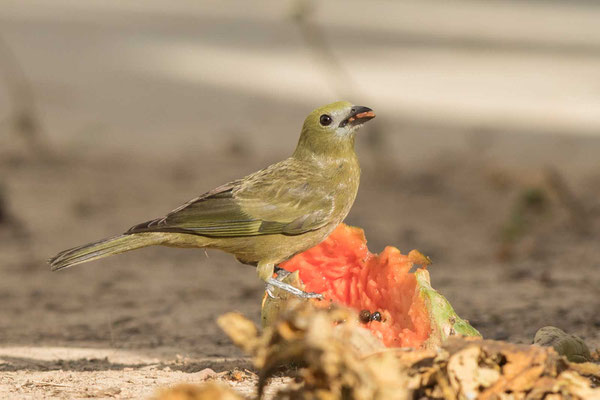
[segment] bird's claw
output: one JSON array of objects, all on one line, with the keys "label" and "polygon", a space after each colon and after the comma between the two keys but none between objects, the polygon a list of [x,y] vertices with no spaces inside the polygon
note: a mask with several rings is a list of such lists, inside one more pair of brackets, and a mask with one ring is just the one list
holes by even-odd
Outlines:
[{"label": "bird's claw", "polygon": [[273,288],[274,290],[273,286],[267,283],[266,284],[266,289],[265,289],[268,296],[273,299],[277,299],[278,297],[274,295]]}]

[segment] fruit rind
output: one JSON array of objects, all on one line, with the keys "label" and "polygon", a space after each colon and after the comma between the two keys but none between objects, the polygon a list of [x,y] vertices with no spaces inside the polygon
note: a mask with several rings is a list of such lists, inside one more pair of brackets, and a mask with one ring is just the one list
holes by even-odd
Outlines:
[{"label": "fruit rind", "polygon": [[448,300],[431,286],[429,273],[425,268],[421,268],[414,272],[417,280],[417,289],[420,293],[420,296],[425,300],[426,306],[430,316],[432,331],[425,347],[438,346],[445,342],[450,336],[460,335],[470,337],[481,337],[480,333],[470,325],[468,321],[458,316]]}]

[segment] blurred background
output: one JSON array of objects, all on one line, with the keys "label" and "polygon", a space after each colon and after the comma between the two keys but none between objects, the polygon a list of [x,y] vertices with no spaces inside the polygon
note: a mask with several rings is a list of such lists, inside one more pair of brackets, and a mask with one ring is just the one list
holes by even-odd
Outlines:
[{"label": "blurred background", "polygon": [[[240,356],[215,325],[217,315],[236,309],[258,320],[262,286],[252,269],[219,252],[149,248],[51,274],[44,260],[63,249],[118,233],[136,223],[159,216],[207,190],[287,157],[294,149],[303,119],[313,108],[342,98],[374,109],[378,117],[359,133],[357,149],[363,168],[361,189],[347,222],[365,229],[372,252],[393,244],[404,252],[417,248],[432,258],[431,281],[486,338],[530,343],[537,328],[550,324],[584,337],[592,347],[600,345],[600,37],[600,4],[594,1],[312,1],[235,1],[1,0],[0,5],[0,346],[54,346],[129,349],[166,358],[179,354],[196,361],[188,368],[197,369]],[[51,369],[57,365],[16,357],[12,365]]]}]

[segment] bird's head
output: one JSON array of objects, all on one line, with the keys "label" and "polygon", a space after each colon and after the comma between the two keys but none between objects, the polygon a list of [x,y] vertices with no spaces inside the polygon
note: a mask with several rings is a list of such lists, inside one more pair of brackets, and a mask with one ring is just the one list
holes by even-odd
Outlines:
[{"label": "bird's head", "polygon": [[312,111],[305,120],[295,155],[320,154],[334,156],[349,151],[353,151],[354,145],[354,137],[357,130],[367,121],[375,117],[374,111],[367,107],[354,105],[346,101],[339,101],[318,108]]}]

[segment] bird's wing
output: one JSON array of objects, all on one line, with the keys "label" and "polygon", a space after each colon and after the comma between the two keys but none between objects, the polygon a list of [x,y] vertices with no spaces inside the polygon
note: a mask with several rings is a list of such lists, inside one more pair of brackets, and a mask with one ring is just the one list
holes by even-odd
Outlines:
[{"label": "bird's wing", "polygon": [[334,208],[333,196],[324,189],[316,176],[306,171],[282,168],[281,164],[278,169],[275,165],[241,180],[231,182],[190,201],[162,218],[157,219],[134,226],[126,233],[153,232],[177,232],[212,237],[237,237],[273,234],[298,235],[321,227],[327,224]]}]

